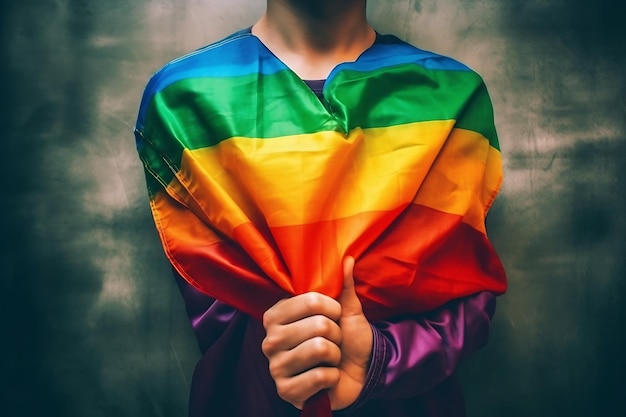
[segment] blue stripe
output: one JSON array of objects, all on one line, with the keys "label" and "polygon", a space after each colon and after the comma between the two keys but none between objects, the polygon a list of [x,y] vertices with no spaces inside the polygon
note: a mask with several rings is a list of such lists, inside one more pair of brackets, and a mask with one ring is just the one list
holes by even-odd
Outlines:
[{"label": "blue stripe", "polygon": [[[270,75],[289,68],[271,53],[248,28],[233,34],[220,41],[213,43],[182,57],[172,61],[155,73],[146,86],[140,107],[136,127],[142,131],[145,112],[153,96],[170,85],[185,79],[207,77],[233,77],[254,74]],[[407,64],[419,65],[427,69],[438,70],[469,71],[468,67],[453,59],[420,49],[405,42],[392,35],[379,35],[375,44],[367,50],[354,62],[343,63],[334,68],[327,80],[325,86],[340,70],[349,70],[366,72],[388,67]]]},{"label": "blue stripe", "polygon": [[408,64],[413,64],[421,66],[426,69],[433,70],[462,71],[472,71],[469,67],[451,58],[428,51],[423,50],[407,43],[392,35],[378,35],[376,42],[372,47],[367,50],[354,62],[341,64],[334,69],[329,76],[326,85],[328,85],[330,80],[341,70],[350,70],[362,72],[367,72],[377,70],[382,68]]},{"label": "blue stripe", "polygon": [[288,68],[281,61],[277,59],[265,48],[259,48],[261,44],[256,37],[245,31],[241,31],[215,43],[209,45],[168,63],[152,76],[145,89],[139,111],[139,121],[143,120],[143,116],[153,96],[169,86],[184,79],[209,77],[234,77],[255,74],[261,74],[270,75]]}]

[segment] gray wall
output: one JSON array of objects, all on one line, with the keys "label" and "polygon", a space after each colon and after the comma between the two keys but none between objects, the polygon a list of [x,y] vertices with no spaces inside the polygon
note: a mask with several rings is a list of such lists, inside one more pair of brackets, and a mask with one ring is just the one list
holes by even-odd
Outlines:
[{"label": "gray wall", "polygon": [[[0,255],[0,414],[8,416],[183,416],[192,368],[198,354],[177,290],[171,278],[149,215],[141,168],[135,153],[132,129],[142,89],[152,72],[168,60],[254,22],[264,8],[264,0],[19,0],[0,4],[1,58],[0,154],[2,251]],[[625,52],[624,7],[620,1],[541,0],[370,0],[370,19],[380,32],[392,32],[416,44],[461,59],[483,75],[493,96],[507,179],[489,220],[489,232],[509,272],[510,291],[501,298],[489,345],[462,365],[460,374],[467,393],[470,417],[508,417],[625,415],[625,351],[626,199]]]}]

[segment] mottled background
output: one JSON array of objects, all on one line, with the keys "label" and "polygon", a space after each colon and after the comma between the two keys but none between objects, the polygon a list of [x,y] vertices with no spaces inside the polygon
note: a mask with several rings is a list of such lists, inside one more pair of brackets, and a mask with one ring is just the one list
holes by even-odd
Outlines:
[{"label": "mottled background", "polygon": [[[167,61],[254,22],[264,9],[264,0],[2,0],[0,7],[1,54],[0,173],[4,185],[1,196],[0,313],[0,416],[105,417],[184,416],[191,371],[199,355],[149,215],[141,168],[135,153],[132,129],[142,91],[150,74]],[[458,58],[483,74],[492,94],[507,173],[503,191],[490,216],[489,232],[509,272],[510,291],[501,298],[489,345],[462,365],[460,374],[467,393],[470,417],[509,417],[626,415],[625,382],[626,167],[625,74],[626,57],[623,1],[538,0],[370,0],[371,21],[380,32],[392,32],[420,46]]]}]

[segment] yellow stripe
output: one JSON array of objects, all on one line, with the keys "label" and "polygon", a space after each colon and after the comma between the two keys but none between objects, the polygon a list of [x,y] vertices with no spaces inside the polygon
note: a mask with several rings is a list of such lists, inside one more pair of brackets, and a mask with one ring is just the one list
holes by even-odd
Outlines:
[{"label": "yellow stripe", "polygon": [[440,211],[463,216],[463,221],[479,231],[485,233],[485,226],[484,221],[486,213],[499,189],[502,177],[501,158],[498,150],[490,146],[488,141],[480,134],[472,131],[460,129],[454,129],[451,134],[421,187],[414,202]]},{"label": "yellow stripe", "polygon": [[465,130],[453,129],[454,121],[431,121],[384,128],[354,129],[347,137],[337,132],[327,132],[270,139],[231,138],[213,147],[184,152],[178,179],[196,197],[194,201],[226,234],[242,223],[262,221],[262,212],[270,227],[297,225],[348,217],[359,213],[390,210],[414,202],[445,212],[464,215],[468,211],[465,221],[478,230],[484,230],[483,219],[487,197],[495,193],[494,184],[499,183],[499,154],[481,134]]}]

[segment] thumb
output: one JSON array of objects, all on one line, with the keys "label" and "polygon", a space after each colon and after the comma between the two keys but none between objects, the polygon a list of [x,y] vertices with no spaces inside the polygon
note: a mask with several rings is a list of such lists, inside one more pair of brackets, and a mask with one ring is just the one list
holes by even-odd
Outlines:
[{"label": "thumb", "polygon": [[343,272],[344,276],[343,287],[339,300],[342,307],[342,316],[361,315],[362,314],[362,306],[360,301],[357,296],[354,282],[353,271],[355,261],[353,257],[347,256],[343,262]]}]

